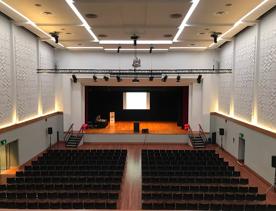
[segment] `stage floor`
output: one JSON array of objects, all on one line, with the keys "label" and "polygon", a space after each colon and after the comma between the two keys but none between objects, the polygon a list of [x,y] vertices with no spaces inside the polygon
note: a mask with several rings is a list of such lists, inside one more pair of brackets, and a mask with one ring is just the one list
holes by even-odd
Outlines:
[{"label": "stage floor", "polygon": [[[140,121],[140,134],[142,130],[142,129],[146,128],[149,129],[149,133],[152,134],[177,134],[186,135],[188,131],[186,131],[180,127],[178,127],[176,122],[155,122],[157,121],[148,122]],[[88,129],[84,131],[84,133],[89,134],[134,134],[133,127],[133,121],[119,121],[117,122],[116,122],[112,125],[108,124],[107,128],[102,128]]]}]

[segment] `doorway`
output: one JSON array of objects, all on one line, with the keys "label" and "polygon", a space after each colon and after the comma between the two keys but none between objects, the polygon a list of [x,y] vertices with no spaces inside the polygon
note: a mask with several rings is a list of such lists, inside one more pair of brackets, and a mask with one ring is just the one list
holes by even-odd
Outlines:
[{"label": "doorway", "polygon": [[18,166],[18,140],[16,140],[14,141],[9,143],[5,145],[1,145],[0,148],[0,172],[2,172],[8,169],[15,168]]},{"label": "doorway", "polygon": [[244,163],[245,155],[245,139],[241,137],[239,137],[239,141],[238,154],[238,158],[239,162]]}]

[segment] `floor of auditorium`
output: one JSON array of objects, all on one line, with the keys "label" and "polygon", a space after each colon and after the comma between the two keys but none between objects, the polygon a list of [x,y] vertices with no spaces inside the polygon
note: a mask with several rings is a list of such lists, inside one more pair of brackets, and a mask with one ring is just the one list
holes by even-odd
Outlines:
[{"label": "floor of auditorium", "polygon": [[[141,149],[153,149],[174,150],[172,149],[183,150],[191,149],[193,148],[187,145],[177,144],[134,144],[106,143],[98,144],[90,143],[86,143],[81,146],[77,149],[127,149],[128,151],[125,170],[122,182],[120,198],[118,208],[122,210],[137,210],[141,209]],[[241,177],[248,178],[249,180],[249,185],[254,186],[258,186],[260,193],[265,193],[268,191],[266,203],[276,204],[276,194],[270,188],[269,192],[268,190],[271,186],[261,179],[249,169],[245,166],[241,165],[236,159],[226,152],[222,150],[216,145],[210,145],[205,149],[215,149],[217,153],[227,161],[228,161],[230,165],[235,166],[235,169],[241,172]],[[6,174],[2,174],[1,177],[2,183],[8,175],[10,176],[15,173],[15,170],[5,171]],[[52,148],[61,149],[66,149],[63,143],[59,143]]]},{"label": "floor of auditorium", "polygon": [[[141,121],[140,123],[139,121],[140,132],[142,131],[140,130],[147,128],[151,134],[187,134],[186,130],[181,129],[181,127],[178,127],[176,122],[156,121]],[[107,124],[109,125],[105,128],[95,128],[86,130],[83,132],[90,134],[132,134],[134,133],[133,126],[133,121],[119,121],[112,124]]]}]

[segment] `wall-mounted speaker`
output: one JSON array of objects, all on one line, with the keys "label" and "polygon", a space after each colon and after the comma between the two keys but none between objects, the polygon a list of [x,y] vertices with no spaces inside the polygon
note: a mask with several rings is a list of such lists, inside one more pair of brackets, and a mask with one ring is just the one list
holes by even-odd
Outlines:
[{"label": "wall-mounted speaker", "polygon": [[224,134],[224,128],[219,128],[219,135],[223,136]]},{"label": "wall-mounted speaker", "polygon": [[48,131],[47,129],[48,135],[52,135],[53,134],[53,130],[52,127],[48,127]]},{"label": "wall-mounted speaker", "polygon": [[272,156],[272,167],[275,168],[276,168],[276,156]]}]

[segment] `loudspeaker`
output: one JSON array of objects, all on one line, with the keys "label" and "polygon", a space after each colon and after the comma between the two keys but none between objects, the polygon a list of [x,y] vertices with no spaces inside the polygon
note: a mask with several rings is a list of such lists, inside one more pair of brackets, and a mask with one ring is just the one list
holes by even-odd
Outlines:
[{"label": "loudspeaker", "polygon": [[216,144],[216,132],[213,132],[212,135],[212,142],[210,143],[215,144]]},{"label": "loudspeaker", "polygon": [[48,127],[48,135],[52,135],[53,131],[52,127]]},{"label": "loudspeaker", "polygon": [[142,128],[142,134],[148,134],[149,133],[149,129],[148,128],[144,128],[143,130]]},{"label": "loudspeaker", "polygon": [[272,167],[275,168],[276,168],[276,156],[272,156]]},{"label": "loudspeaker", "polygon": [[139,133],[139,123],[140,122],[136,121],[134,123],[134,133]]},{"label": "loudspeaker", "polygon": [[219,131],[219,135],[223,136],[224,134],[224,128],[220,128]]}]

